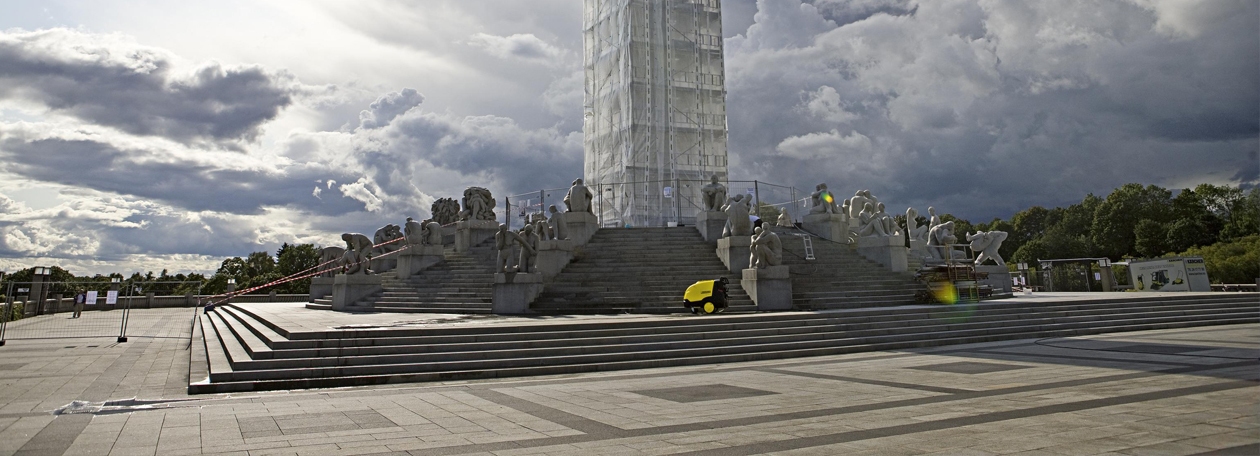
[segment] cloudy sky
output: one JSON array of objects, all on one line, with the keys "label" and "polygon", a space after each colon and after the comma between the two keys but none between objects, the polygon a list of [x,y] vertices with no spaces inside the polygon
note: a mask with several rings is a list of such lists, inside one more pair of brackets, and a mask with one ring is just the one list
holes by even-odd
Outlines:
[{"label": "cloudy sky", "polygon": [[[212,272],[222,259],[297,241],[336,246],[341,231],[371,232],[386,223],[425,217],[434,198],[457,196],[467,185],[487,186],[498,195],[562,186],[582,173],[581,2],[577,0],[276,1],[219,0],[215,2],[0,0],[0,270],[56,264],[78,274],[159,270]],[[723,0],[732,176],[810,188],[823,181],[839,192],[869,189],[892,208],[929,206],[975,221],[1008,217],[1029,205],[1063,206],[1132,182],[1179,188],[1205,183],[1253,186],[1260,182],[1260,11],[1257,0],[812,0]]]}]

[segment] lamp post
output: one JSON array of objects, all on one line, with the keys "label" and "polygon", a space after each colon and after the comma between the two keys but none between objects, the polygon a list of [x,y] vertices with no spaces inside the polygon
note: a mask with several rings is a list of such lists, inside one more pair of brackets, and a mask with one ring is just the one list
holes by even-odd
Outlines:
[{"label": "lamp post", "polygon": [[231,294],[235,292],[236,288],[236,280],[233,278],[229,278],[227,282],[226,293],[229,295],[221,302],[225,304],[230,303],[231,298]]},{"label": "lamp post", "polygon": [[1018,262],[1017,265],[1017,270],[1019,270],[1021,274],[1021,285],[1023,286],[1025,295],[1030,295],[1032,291],[1028,274],[1028,264],[1025,262]]}]

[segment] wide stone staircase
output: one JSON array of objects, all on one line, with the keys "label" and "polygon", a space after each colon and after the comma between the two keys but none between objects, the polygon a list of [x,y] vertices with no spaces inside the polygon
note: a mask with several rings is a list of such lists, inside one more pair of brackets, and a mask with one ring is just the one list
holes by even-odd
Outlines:
[{"label": "wide stone staircase", "polygon": [[267,304],[223,304],[200,316],[195,330],[189,393],[202,393],[332,387],[446,380],[497,378],[735,362],[1030,338],[1074,336],[1112,332],[1260,322],[1256,293],[1220,293],[1179,296],[1126,294],[1091,300],[1052,302],[991,301],[964,305],[922,305],[831,311],[635,317],[594,317],[585,321],[561,323],[545,322],[417,327],[291,331],[259,317],[250,307]]},{"label": "wide stone staircase", "polygon": [[841,309],[898,305],[914,303],[915,292],[922,286],[914,281],[913,270],[906,272],[893,272],[876,262],[866,259],[850,246],[815,237],[811,237],[816,260],[805,260],[804,240],[796,234],[805,234],[799,230],[774,227],[774,231],[779,235],[784,247],[784,263],[790,267],[793,291],[793,307],[799,310]]},{"label": "wide stone staircase", "polygon": [[755,306],[739,284],[741,274],[729,272],[718,258],[714,246],[705,242],[695,228],[605,228],[598,230],[586,245],[580,248],[572,262],[550,283],[530,307],[532,311],[548,314],[675,313],[684,311],[683,295],[687,287],[701,280],[712,280],[722,277],[728,277],[729,311],[754,311]]},{"label": "wide stone staircase", "polygon": [[[376,312],[485,314],[491,312],[493,272],[497,253],[494,249],[493,238],[462,253],[456,253],[453,246],[448,245],[445,249],[446,260],[408,278],[400,278],[392,271],[381,273],[383,291],[359,301],[363,304],[370,304]],[[317,299],[309,308],[331,309],[331,299]]]}]

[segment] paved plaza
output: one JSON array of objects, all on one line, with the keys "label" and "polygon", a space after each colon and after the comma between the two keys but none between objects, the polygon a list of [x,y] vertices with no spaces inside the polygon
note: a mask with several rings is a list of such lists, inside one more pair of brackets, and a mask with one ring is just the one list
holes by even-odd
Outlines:
[{"label": "paved plaza", "polygon": [[0,352],[0,454],[146,455],[217,454],[618,455],[703,454],[945,455],[1260,454],[1260,368],[1260,325],[1217,326],[1001,342],[770,361],[513,379],[196,396],[187,393],[191,329],[192,309],[133,310],[125,344],[110,338],[10,339]]}]

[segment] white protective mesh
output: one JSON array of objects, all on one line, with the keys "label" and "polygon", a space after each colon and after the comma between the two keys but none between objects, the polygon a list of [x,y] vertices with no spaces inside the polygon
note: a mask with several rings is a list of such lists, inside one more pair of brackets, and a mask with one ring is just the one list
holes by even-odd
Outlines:
[{"label": "white protective mesh", "polygon": [[661,226],[671,221],[690,225],[701,205],[700,190],[713,174],[727,180],[727,138],[720,0],[584,0],[585,146],[584,174],[596,198],[600,218],[606,225]]}]

